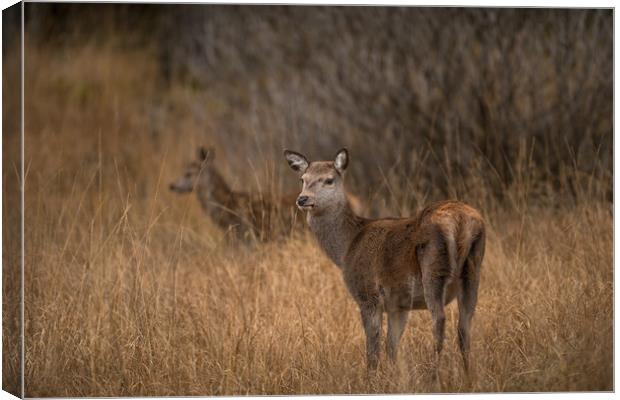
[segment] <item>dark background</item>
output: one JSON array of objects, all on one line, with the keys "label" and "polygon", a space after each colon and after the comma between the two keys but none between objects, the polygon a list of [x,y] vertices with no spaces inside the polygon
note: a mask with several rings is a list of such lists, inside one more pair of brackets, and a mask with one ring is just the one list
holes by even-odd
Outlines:
[{"label": "dark background", "polygon": [[341,146],[349,147],[352,158],[353,180],[389,194],[379,186],[387,179],[414,178],[430,197],[464,196],[473,184],[467,182],[472,173],[487,175],[484,185],[498,198],[517,179],[515,169],[520,162],[534,175],[531,194],[553,202],[558,191],[565,197],[577,197],[583,189],[582,179],[606,182],[599,187],[611,201],[612,125],[612,10],[268,6],[27,4],[26,20],[28,39],[34,45],[64,48],[105,40],[111,34],[123,37],[121,45],[126,49],[150,46],[156,51],[162,93],[172,85],[183,85],[217,99],[220,109],[216,115],[199,104],[189,112],[195,118],[209,119],[205,140],[260,163],[259,153],[278,158],[283,146],[305,151],[312,157],[330,157]]}]

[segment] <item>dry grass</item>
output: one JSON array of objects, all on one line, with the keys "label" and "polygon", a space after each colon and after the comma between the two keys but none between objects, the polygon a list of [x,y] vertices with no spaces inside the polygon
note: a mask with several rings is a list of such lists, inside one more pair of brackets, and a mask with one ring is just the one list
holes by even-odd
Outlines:
[{"label": "dry grass", "polygon": [[[183,108],[201,96],[173,86],[167,93],[156,87],[151,51],[123,51],[112,45],[61,52],[28,48],[26,114],[26,133],[28,174],[26,184],[26,396],[230,395],[235,394],[402,393],[436,391],[429,364],[433,356],[428,312],[413,312],[401,345],[398,367],[390,369],[383,358],[377,377],[368,379],[364,365],[364,340],[356,306],[348,295],[337,269],[330,264],[307,233],[268,245],[233,246],[201,212],[194,197],[179,198],[166,191],[166,184],[177,172],[183,158],[202,137],[200,120],[188,118]],[[455,339],[456,306],[448,307],[447,343],[442,371],[448,392],[612,390],[612,220],[609,202],[595,193],[564,202],[559,195],[545,202],[531,201],[527,162],[513,166],[518,180],[505,190],[507,200],[500,203],[484,192],[484,181],[492,174],[481,160],[480,186],[466,194],[466,200],[483,210],[489,233],[477,311],[474,319],[472,349],[475,374],[471,387],[465,384]],[[396,206],[383,202],[377,213],[414,211],[408,192],[393,189]],[[162,121],[150,113],[150,100],[162,97],[175,106]],[[261,166],[256,177],[289,173],[283,167]],[[153,124],[175,133],[153,137]],[[250,174],[234,183],[251,185],[257,178]],[[234,161],[229,150],[221,165]],[[216,105],[204,104],[207,115]],[[5,181],[12,178],[5,167]],[[14,216],[3,213],[5,222]]]}]

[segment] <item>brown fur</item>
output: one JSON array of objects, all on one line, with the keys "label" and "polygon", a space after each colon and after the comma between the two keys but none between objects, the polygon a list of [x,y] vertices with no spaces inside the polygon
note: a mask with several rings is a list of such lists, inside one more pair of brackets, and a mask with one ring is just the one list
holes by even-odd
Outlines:
[{"label": "brown fur", "polygon": [[[348,153],[343,149],[336,156],[341,158],[340,168],[333,162],[308,162],[298,153],[285,151],[285,156],[294,169],[301,175],[304,185],[300,198],[305,196],[304,204],[312,204],[302,208],[308,211],[308,224],[324,251],[342,271],[344,280],[350,293],[359,306],[366,335],[368,366],[371,371],[377,367],[383,311],[388,313],[388,337],[387,350],[391,360],[395,359],[398,344],[407,320],[408,311],[414,309],[430,309],[433,320],[433,331],[438,364],[443,343],[445,315],[443,307],[457,297],[459,305],[459,343],[466,370],[468,365],[470,321],[475,308],[480,271],[485,245],[485,228],[483,220],[478,211],[462,202],[446,201],[429,205],[412,218],[391,218],[372,220],[357,216],[343,199],[343,176],[348,160]],[[338,181],[329,185],[323,183],[337,175]]]}]

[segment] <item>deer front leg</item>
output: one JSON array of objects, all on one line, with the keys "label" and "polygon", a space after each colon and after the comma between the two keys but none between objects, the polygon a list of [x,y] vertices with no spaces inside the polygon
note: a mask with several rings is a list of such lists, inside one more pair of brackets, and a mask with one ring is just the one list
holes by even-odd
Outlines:
[{"label": "deer front leg", "polygon": [[361,311],[361,315],[366,337],[366,344],[367,366],[369,372],[374,372],[377,368],[379,357],[382,322],[382,309],[376,304],[362,304],[360,307]]}]

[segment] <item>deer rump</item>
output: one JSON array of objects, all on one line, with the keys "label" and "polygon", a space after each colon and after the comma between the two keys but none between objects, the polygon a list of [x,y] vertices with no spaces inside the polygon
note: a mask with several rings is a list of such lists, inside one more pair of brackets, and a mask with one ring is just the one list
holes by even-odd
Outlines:
[{"label": "deer rump", "polygon": [[[444,304],[450,303],[457,295],[461,278],[474,274],[478,275],[480,264],[475,261],[483,258],[485,234],[483,224],[475,211],[463,203],[452,201],[446,201],[430,205],[413,218],[398,218],[369,221],[352,241],[346,254],[343,273],[348,288],[355,300],[359,303],[366,304],[370,303],[403,309],[426,309],[427,305],[425,300],[423,284],[425,280],[445,280]],[[382,304],[388,300],[392,304]]]}]

